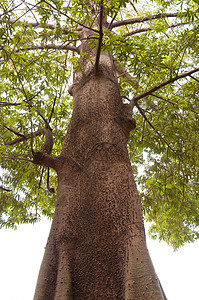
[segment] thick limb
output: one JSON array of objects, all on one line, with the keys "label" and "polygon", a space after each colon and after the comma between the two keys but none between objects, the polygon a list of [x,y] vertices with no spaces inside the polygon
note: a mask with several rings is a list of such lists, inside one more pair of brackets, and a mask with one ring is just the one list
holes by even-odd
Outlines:
[{"label": "thick limb", "polygon": [[40,165],[47,166],[45,167],[50,167],[56,170],[58,166],[58,163],[60,163],[60,160],[50,155],[52,151],[53,145],[53,140],[52,131],[48,124],[46,125],[44,130],[43,130],[45,137],[45,141],[43,145],[41,147],[39,151],[35,152],[33,152],[33,163]]}]

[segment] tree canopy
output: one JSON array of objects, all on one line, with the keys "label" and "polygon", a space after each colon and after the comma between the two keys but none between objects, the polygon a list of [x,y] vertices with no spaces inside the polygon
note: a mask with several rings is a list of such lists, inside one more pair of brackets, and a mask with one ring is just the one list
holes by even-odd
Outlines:
[{"label": "tree canopy", "polygon": [[[172,1],[168,0],[144,1],[111,0],[107,1],[99,0],[91,1],[77,0],[2,0],[0,6],[0,167],[0,227],[14,227],[21,223],[33,223],[40,219],[42,215],[53,217],[56,195],[51,188],[56,186],[56,174],[51,170],[48,177],[48,169],[34,164],[31,152],[38,150],[44,142],[43,130],[46,124],[52,129],[54,140],[52,155],[59,155],[72,112],[72,98],[68,91],[73,78],[73,72],[79,68],[78,61],[80,55],[79,47],[82,38],[78,33],[81,26],[89,28],[100,14],[104,13],[107,18],[106,26],[95,29],[89,39],[89,46],[103,51],[108,51],[113,54],[121,92],[124,102],[131,103],[137,124],[136,128],[131,134],[128,147],[133,169],[140,189],[145,220],[152,222],[150,233],[153,238],[158,238],[177,248],[187,242],[191,242],[199,238],[198,228],[199,222],[199,140],[198,136],[199,120],[199,88],[199,46],[199,6],[198,1]],[[93,17],[93,4],[99,13]],[[87,57],[87,53],[81,53],[81,56]]]}]

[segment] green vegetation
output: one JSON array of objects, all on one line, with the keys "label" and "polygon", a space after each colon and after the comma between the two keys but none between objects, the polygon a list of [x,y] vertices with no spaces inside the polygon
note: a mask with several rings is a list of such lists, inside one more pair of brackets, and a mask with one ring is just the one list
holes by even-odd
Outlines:
[{"label": "green vegetation", "polygon": [[[108,17],[109,25],[103,33],[102,50],[111,52],[114,56],[117,67],[121,93],[125,102],[139,98],[133,110],[133,115],[137,122],[136,130],[132,131],[129,143],[129,153],[135,175],[141,191],[142,202],[145,220],[152,222],[150,233],[152,237],[164,240],[176,249],[186,242],[191,242],[198,238],[199,214],[199,115],[199,76],[197,72],[199,63],[199,26],[198,1],[133,1],[112,0],[104,2],[104,11]],[[43,215],[52,217],[55,205],[56,195],[49,192],[46,186],[47,168],[32,164],[32,151],[39,150],[44,140],[42,130],[52,114],[50,125],[53,131],[54,143],[52,155],[59,155],[72,111],[72,99],[68,92],[72,79],[72,71],[78,67],[78,49],[79,43],[78,28],[83,25],[89,27],[93,24],[92,3],[99,4],[100,12],[100,1],[70,0],[27,1],[2,0],[0,4],[0,164],[0,226],[15,228],[17,224],[35,222]],[[90,46],[97,47],[99,34],[97,29],[90,38]],[[50,186],[56,187],[56,173],[50,171]],[[160,83],[169,82],[161,88]],[[139,167],[142,167],[142,173],[138,174]],[[20,138],[24,141],[18,142]]]}]

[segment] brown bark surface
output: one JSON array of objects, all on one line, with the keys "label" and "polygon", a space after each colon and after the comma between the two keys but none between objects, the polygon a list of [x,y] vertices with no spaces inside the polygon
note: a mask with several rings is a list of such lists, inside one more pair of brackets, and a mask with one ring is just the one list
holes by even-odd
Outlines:
[{"label": "brown bark surface", "polygon": [[85,58],[81,60],[82,71],[77,73],[71,90],[74,100],[74,108],[72,117],[65,140],[61,155],[50,163],[49,156],[44,160],[44,164],[53,166],[56,170],[58,175],[58,192],[56,208],[53,222],[38,280],[34,300],[107,300],[121,300],[164,299],[146,247],[145,237],[140,199],[137,191],[127,150],[127,144],[130,131],[135,128],[135,122],[132,118],[129,106],[122,103],[111,55],[101,53],[98,74],[95,74],[92,62]]}]

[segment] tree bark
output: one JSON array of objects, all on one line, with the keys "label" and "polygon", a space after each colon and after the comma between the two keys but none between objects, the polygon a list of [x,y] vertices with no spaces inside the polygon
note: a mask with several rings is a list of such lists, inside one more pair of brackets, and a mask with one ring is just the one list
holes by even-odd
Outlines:
[{"label": "tree bark", "polygon": [[81,51],[85,51],[89,54],[90,60],[85,57],[80,60],[81,70],[75,76],[74,83],[71,89],[74,100],[73,112],[61,154],[57,159],[58,162],[55,167],[58,175],[57,201],[55,213],[38,279],[34,300],[107,300],[134,300],[151,299],[156,300],[165,299],[163,295],[146,246],[141,205],[128,156],[127,145],[130,131],[135,128],[135,121],[132,117],[130,106],[122,103],[112,57],[107,53],[101,53],[97,75],[94,69],[95,53],[88,49],[86,43],[81,45]]}]

